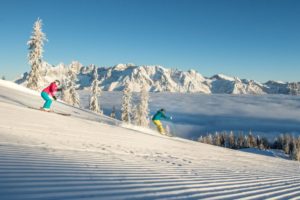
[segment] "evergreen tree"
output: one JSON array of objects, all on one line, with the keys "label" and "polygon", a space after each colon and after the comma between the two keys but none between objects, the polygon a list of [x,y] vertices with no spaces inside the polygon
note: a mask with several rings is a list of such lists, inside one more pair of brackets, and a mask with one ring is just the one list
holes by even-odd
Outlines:
[{"label": "evergreen tree", "polygon": [[251,130],[248,135],[248,141],[250,149],[252,147],[257,147],[256,139],[255,138],[252,134]]},{"label": "evergreen tree", "polygon": [[201,136],[198,138],[198,142],[204,143],[204,138],[205,137]]},{"label": "evergreen tree", "polygon": [[69,104],[73,106],[79,106],[80,104],[80,100],[79,95],[76,90],[77,75],[73,69],[71,63],[71,66],[69,68],[66,79],[64,80],[64,84],[62,93],[62,97],[63,101],[64,101]]},{"label": "evergreen tree", "polygon": [[263,137],[261,138],[262,142],[263,148],[266,149],[270,148],[270,145],[268,139],[265,137]]},{"label": "evergreen tree", "polygon": [[298,145],[297,147],[297,139],[294,139],[292,145],[292,151],[291,156],[293,160],[298,160],[296,161],[300,160],[300,150]]},{"label": "evergreen tree", "polygon": [[217,132],[216,132],[213,138],[213,141],[214,145],[219,146],[221,146],[221,137],[219,133]]},{"label": "evergreen tree", "polygon": [[132,116],[133,124],[137,125],[141,125],[139,123],[140,116],[139,109],[139,105],[133,105],[132,108]]},{"label": "evergreen tree", "polygon": [[129,84],[126,84],[124,89],[123,92],[122,102],[121,111],[121,120],[125,122],[131,123],[132,109],[132,95],[131,88]]},{"label": "evergreen tree", "polygon": [[246,147],[244,145],[245,141],[244,143],[244,137],[242,133],[239,133],[239,134],[237,138],[237,147],[238,149]]},{"label": "evergreen tree", "polygon": [[290,135],[286,134],[284,136],[284,140],[283,149],[286,154],[291,154],[291,150],[293,150],[289,147],[291,147],[292,139]]},{"label": "evergreen tree", "polygon": [[205,143],[207,144],[211,144],[212,146],[213,142],[213,138],[211,134],[209,134],[209,135],[205,137]]},{"label": "evergreen tree", "polygon": [[234,131],[230,131],[229,138],[228,136],[229,141],[228,139],[229,147],[230,148],[235,149],[236,147],[235,136],[233,132]]},{"label": "evergreen tree", "polygon": [[226,147],[226,137],[225,133],[221,133],[220,138],[220,142],[222,147]]},{"label": "evergreen tree", "polygon": [[42,62],[43,53],[43,49],[44,41],[46,41],[47,40],[45,35],[42,31],[42,20],[40,19],[36,19],[38,20],[34,23],[32,36],[31,36],[29,42],[28,40],[27,44],[29,47],[29,52],[28,56],[29,60],[29,64],[31,65],[31,70],[28,77],[27,82],[28,80],[27,87],[32,89],[35,90],[39,90],[43,87],[41,74],[42,66],[43,60]]},{"label": "evergreen tree", "polygon": [[247,148],[251,147],[250,146],[249,140],[247,134],[246,136],[245,134],[244,139],[243,147]]},{"label": "evergreen tree", "polygon": [[72,84],[70,89],[71,101],[73,106],[75,106],[79,107],[80,105],[80,100],[79,95],[76,90],[76,86],[77,76],[73,71],[71,77]]},{"label": "evergreen tree", "polygon": [[94,66],[93,73],[93,80],[91,90],[92,94],[90,100],[90,110],[91,110],[97,113],[102,113],[99,105],[98,96],[102,95],[101,94],[101,89],[99,87],[98,75],[97,68],[98,67]]},{"label": "evergreen tree", "polygon": [[264,144],[263,146],[262,140],[259,135],[258,137],[257,135],[256,140],[257,147],[261,150],[264,149]]},{"label": "evergreen tree", "polygon": [[70,82],[69,72],[63,81],[62,84],[62,89],[61,96],[63,101],[69,104],[71,104],[71,100],[69,99],[71,99],[70,95],[71,97],[70,93],[71,81]]},{"label": "evergreen tree", "polygon": [[149,125],[149,118],[148,120],[149,112],[148,104],[149,100],[149,95],[146,87],[146,83],[145,85],[144,83],[141,89],[140,96],[140,102],[138,106],[137,105],[134,118],[135,120],[135,124],[141,126],[148,127]]},{"label": "evergreen tree", "polygon": [[115,106],[113,106],[112,111],[110,115],[111,118],[116,118],[116,115]]},{"label": "evergreen tree", "polygon": [[279,149],[283,149],[284,143],[284,138],[283,134],[280,134],[277,141],[277,146],[278,144],[277,148]]},{"label": "evergreen tree", "polygon": [[5,76],[3,74],[2,79],[2,80],[6,80]]}]

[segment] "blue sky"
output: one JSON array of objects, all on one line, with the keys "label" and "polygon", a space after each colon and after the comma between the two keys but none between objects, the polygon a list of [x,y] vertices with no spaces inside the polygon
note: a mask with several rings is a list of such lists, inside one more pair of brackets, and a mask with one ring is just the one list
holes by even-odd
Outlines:
[{"label": "blue sky", "polygon": [[0,76],[5,75],[8,79],[12,79],[24,72],[30,70],[27,59],[28,50],[26,44],[31,34],[34,21],[39,17],[43,20],[43,30],[46,34],[49,41],[45,45],[44,60],[52,64],[57,64],[61,62],[68,64],[73,60],[79,60],[83,65],[94,64],[101,66],[110,66],[120,63],[134,63],[138,65],[162,65],[169,68],[178,68],[184,70],[192,68],[205,76],[209,76],[219,73],[262,81],[272,80],[293,81],[300,81],[300,1],[294,0],[50,0],[0,0]]}]

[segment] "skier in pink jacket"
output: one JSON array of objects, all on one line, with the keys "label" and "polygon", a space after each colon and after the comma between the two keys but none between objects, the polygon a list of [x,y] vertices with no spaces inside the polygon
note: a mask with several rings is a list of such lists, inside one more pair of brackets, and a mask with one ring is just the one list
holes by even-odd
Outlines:
[{"label": "skier in pink jacket", "polygon": [[60,81],[58,80],[56,80],[53,82],[41,92],[41,96],[45,101],[44,105],[43,106],[41,109],[45,111],[50,111],[50,108],[52,103],[52,99],[56,100],[57,99],[55,95],[55,94],[57,91],[61,91],[62,90],[57,87],[60,85]]}]

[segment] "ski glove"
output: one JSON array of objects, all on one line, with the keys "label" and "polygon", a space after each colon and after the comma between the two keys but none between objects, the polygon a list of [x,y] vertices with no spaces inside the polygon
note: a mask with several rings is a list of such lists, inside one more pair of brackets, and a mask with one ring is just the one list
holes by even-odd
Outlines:
[{"label": "ski glove", "polygon": [[55,97],[54,95],[53,98],[56,102],[57,98],[56,95]]},{"label": "ski glove", "polygon": [[171,121],[173,118],[171,115],[170,117],[169,117]]}]

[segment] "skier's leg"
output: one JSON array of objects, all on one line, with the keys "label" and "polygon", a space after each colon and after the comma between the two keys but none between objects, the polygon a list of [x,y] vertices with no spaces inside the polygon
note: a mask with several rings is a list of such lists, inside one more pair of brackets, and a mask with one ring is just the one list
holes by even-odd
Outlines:
[{"label": "skier's leg", "polygon": [[153,122],[156,126],[158,131],[160,132],[158,133],[165,134],[165,132],[161,122],[158,120],[153,120]]},{"label": "skier's leg", "polygon": [[46,92],[42,92],[41,94],[42,98],[46,101],[45,102],[43,106],[44,109],[49,110],[50,110],[51,104],[52,104],[52,100]]},{"label": "skier's leg", "polygon": [[162,124],[160,123],[159,127],[158,128],[160,133],[162,134],[166,134],[165,130],[164,129]]}]

